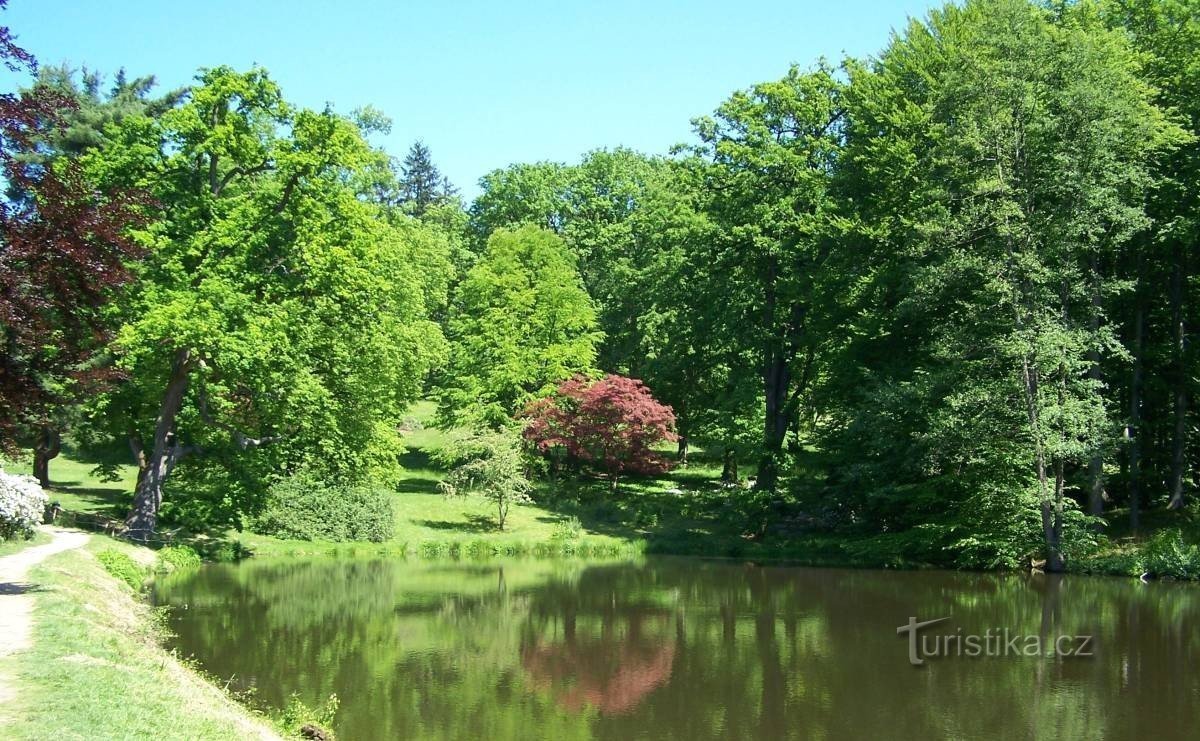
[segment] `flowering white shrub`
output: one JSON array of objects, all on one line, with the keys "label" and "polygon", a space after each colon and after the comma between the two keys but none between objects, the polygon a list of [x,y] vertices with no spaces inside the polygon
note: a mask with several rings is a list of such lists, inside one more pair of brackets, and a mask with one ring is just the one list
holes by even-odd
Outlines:
[{"label": "flowering white shrub", "polygon": [[34,529],[42,520],[48,496],[35,479],[31,476],[15,475],[0,470],[0,540],[12,539],[18,536],[26,538],[31,537]]}]

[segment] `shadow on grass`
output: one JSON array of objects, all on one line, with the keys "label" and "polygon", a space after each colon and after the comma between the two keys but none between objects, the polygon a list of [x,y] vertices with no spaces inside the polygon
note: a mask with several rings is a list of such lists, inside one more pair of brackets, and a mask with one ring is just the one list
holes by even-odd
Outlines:
[{"label": "shadow on grass", "polygon": [[556,515],[539,518],[547,522],[556,522],[568,517],[576,517],[587,531],[619,538],[645,541],[648,552],[697,553],[716,555],[738,555],[745,546],[742,524],[746,521],[735,496],[715,485],[716,475],[695,468],[676,471],[664,480],[628,478],[615,497],[611,495],[606,482],[584,479],[560,481],[554,489],[544,488],[539,492],[538,503]]},{"label": "shadow on grass", "polygon": [[400,479],[397,485],[397,490],[404,493],[425,493],[436,494],[441,493],[438,484],[441,478],[441,468],[432,458],[428,452],[419,448],[409,447],[405,453],[399,457],[399,461],[406,475]]},{"label": "shadow on grass", "polygon": [[82,482],[66,481],[55,481],[50,488],[50,501],[55,501],[54,493],[62,493],[71,495],[87,508],[75,507],[93,514],[119,518],[128,513],[133,500],[132,494],[127,492],[115,485],[111,488],[80,486]]},{"label": "shadow on grass", "polygon": [[499,532],[495,521],[491,517],[475,514],[467,514],[467,522],[440,520],[419,520],[414,523],[431,529],[469,533]]}]

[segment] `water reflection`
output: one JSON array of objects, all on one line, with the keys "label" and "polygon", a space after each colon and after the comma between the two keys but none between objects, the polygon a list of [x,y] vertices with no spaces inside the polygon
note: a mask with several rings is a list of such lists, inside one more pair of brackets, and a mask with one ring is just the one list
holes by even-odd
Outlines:
[{"label": "water reflection", "polygon": [[[825,738],[1191,738],[1197,723],[1200,682],[1190,668],[1200,653],[1200,635],[1193,627],[1200,590],[1188,584],[1141,585],[1128,580],[918,572],[906,573],[772,567],[678,559],[587,566],[562,560],[472,564],[433,562],[313,560],[214,566],[159,582],[156,600],[176,607],[171,618],[181,652],[194,655],[207,670],[279,707],[293,692],[314,706],[335,692],[342,700],[336,728],[343,739],[412,738]],[[1037,636],[1094,635],[1092,658],[937,658],[918,669],[908,665],[906,640],[895,631],[910,618],[951,617],[938,630],[981,634],[990,628]]]}]

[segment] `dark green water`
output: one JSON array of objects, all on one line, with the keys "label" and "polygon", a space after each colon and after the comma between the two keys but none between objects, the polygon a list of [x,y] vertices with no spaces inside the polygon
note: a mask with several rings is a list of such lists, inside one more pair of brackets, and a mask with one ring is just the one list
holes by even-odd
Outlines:
[{"label": "dark green water", "polygon": [[[260,701],[279,707],[294,693],[311,706],[336,693],[342,701],[335,728],[341,739],[687,739],[1200,739],[1200,588],[1182,584],[1143,584],[1123,579],[770,567],[681,559],[598,565],[532,560],[508,562],[342,561],[327,559],[212,566],[159,581],[156,602],[171,606],[176,647],[237,689],[254,689]],[[978,655],[928,656],[940,649],[935,636],[958,636],[961,655],[968,635],[990,630],[1023,637],[1018,655],[985,640]],[[1028,641],[1092,635],[1089,646],[1066,640],[1064,650],[1091,650],[1092,657],[1026,656]],[[910,619],[950,618],[920,632],[924,667],[911,666],[909,637],[895,632]]]}]

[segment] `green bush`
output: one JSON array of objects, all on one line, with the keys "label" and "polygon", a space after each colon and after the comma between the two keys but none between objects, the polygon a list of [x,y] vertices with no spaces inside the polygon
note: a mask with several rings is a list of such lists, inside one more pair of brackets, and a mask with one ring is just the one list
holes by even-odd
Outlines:
[{"label": "green bush", "polygon": [[1196,545],[1185,542],[1180,531],[1176,529],[1168,529],[1155,534],[1144,546],[1144,559],[1146,571],[1152,575],[1161,577],[1166,576],[1184,579],[1193,579],[1200,578],[1200,549]]},{"label": "green bush", "polygon": [[170,572],[178,570],[195,568],[201,565],[201,557],[194,549],[186,545],[179,545],[166,547],[158,551],[156,569],[161,572]]},{"label": "green bush", "polygon": [[556,540],[577,540],[580,536],[583,530],[582,525],[578,517],[571,516],[554,523],[551,539]]},{"label": "green bush", "polygon": [[265,508],[252,524],[252,529],[259,533],[287,539],[310,540],[382,542],[391,539],[394,533],[395,517],[391,494],[380,488],[365,486],[332,486],[312,476],[297,475],[277,482],[270,487]]},{"label": "green bush", "polygon": [[97,559],[109,574],[129,585],[135,592],[141,590],[146,578],[146,571],[125,553],[112,549],[106,549],[95,554]]},{"label": "green bush", "polygon": [[311,731],[321,731],[321,738],[335,739],[331,727],[340,703],[335,693],[331,694],[322,708],[311,708],[301,701],[297,694],[293,694],[285,708],[276,716],[276,721],[286,734],[296,737],[310,737]]}]

